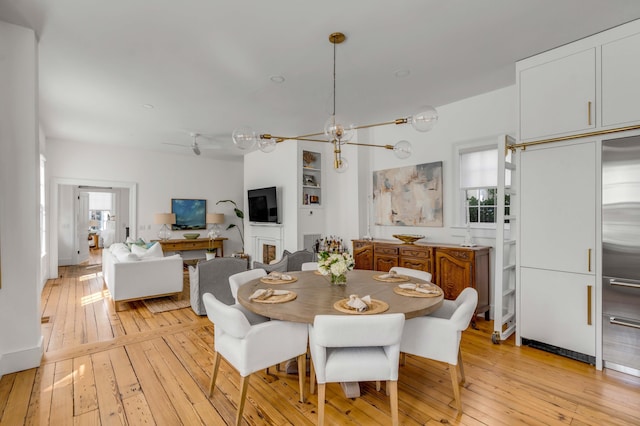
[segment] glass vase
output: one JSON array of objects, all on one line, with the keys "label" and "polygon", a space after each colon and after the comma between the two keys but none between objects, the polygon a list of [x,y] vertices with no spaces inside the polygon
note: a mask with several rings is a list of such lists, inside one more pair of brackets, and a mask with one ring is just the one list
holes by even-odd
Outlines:
[{"label": "glass vase", "polygon": [[331,284],[336,285],[346,285],[347,277],[346,279],[346,274],[341,274],[335,275],[337,274],[331,274]]}]

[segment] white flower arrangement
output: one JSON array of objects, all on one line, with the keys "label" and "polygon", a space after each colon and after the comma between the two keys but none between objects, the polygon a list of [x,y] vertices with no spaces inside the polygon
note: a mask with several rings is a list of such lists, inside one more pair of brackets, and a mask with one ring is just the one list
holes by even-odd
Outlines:
[{"label": "white flower arrangement", "polygon": [[332,253],[325,251],[318,253],[318,269],[322,275],[329,275],[336,276],[343,275],[354,268],[354,260],[352,255],[348,252],[338,253]]}]

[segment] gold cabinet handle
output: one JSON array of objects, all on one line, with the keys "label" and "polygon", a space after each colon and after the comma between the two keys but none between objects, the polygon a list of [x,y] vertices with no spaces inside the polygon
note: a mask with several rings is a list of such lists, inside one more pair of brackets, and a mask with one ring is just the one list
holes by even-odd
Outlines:
[{"label": "gold cabinet handle", "polygon": [[592,113],[591,114],[592,109],[592,102],[590,101],[588,101],[588,125],[591,126],[592,124],[592,117],[591,119]]},{"label": "gold cabinet handle", "polygon": [[587,288],[587,324],[592,326],[592,285],[588,285]]},{"label": "gold cabinet handle", "polygon": [[592,272],[591,263],[591,258],[592,250],[590,247],[588,250],[588,272]]}]

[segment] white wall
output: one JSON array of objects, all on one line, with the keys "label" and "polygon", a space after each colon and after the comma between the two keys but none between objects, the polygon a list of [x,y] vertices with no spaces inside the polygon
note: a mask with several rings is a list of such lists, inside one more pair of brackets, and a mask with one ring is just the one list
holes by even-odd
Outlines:
[{"label": "white wall", "polygon": [[[49,176],[58,179],[72,179],[125,182],[135,182],[137,186],[137,230],[131,230],[131,234],[149,240],[156,239],[160,226],[153,223],[154,213],[171,212],[171,198],[190,198],[207,199],[207,211],[225,213],[226,221],[224,227],[236,218],[230,205],[216,205],[217,201],[225,199],[243,200],[243,169],[241,157],[231,160],[218,160],[192,155],[183,155],[110,146],[54,140],[48,140],[47,149],[47,163]],[[241,243],[237,231],[231,230],[222,232],[222,236],[230,239],[224,243],[225,254],[240,250]],[[179,238],[185,232],[173,231],[173,238]],[[201,230],[201,236],[205,237],[208,230]]]},{"label": "white wall", "polygon": [[35,35],[32,30],[0,22],[0,242],[2,287],[0,291],[0,375],[39,366],[42,353],[42,341],[39,316],[40,312],[40,279],[39,190],[39,137],[37,117],[37,45]]}]

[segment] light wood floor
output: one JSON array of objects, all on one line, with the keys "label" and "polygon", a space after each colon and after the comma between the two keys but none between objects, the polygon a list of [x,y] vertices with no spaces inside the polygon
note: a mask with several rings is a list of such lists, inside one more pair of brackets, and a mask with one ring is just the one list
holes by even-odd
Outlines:
[{"label": "light wood floor", "polygon": [[[238,399],[239,375],[223,360],[216,390],[211,400],[207,395],[212,359],[213,327],[206,317],[196,316],[190,308],[156,314],[150,313],[142,303],[131,303],[131,309],[116,313],[103,291],[100,265],[87,265],[61,268],[62,278],[48,281],[42,295],[42,327],[46,352],[39,368],[6,375],[0,380],[0,425],[138,424],[179,425],[218,425],[233,423]],[[597,371],[591,366],[530,348],[514,346],[513,340],[497,345],[491,343],[492,324],[478,318],[478,330],[469,329],[463,334],[462,347],[467,382],[462,390],[463,414],[457,413],[453,406],[449,373],[444,365],[408,356],[406,366],[400,367],[399,394],[400,423],[408,425],[447,424],[459,425],[511,425],[516,423],[572,425],[640,425],[640,379],[612,371]],[[317,395],[310,395],[305,404],[297,401],[297,377],[271,369],[270,373],[260,372],[252,376],[243,418],[247,425],[311,425],[316,423]],[[328,384],[326,414],[327,424],[385,425],[390,423],[388,398],[371,383],[362,384],[362,396],[353,400],[345,398],[338,384]]]}]

